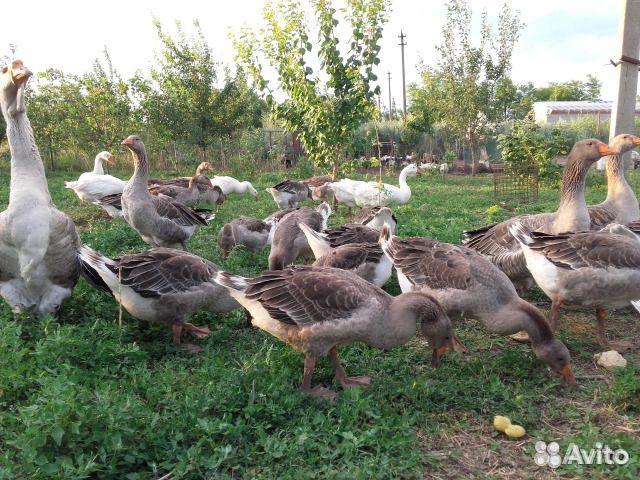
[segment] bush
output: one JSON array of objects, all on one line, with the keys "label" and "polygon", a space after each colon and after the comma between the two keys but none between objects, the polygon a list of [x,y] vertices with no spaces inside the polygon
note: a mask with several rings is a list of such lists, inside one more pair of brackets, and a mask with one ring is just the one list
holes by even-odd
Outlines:
[{"label": "bush", "polygon": [[558,185],[561,178],[560,169],[553,159],[558,155],[566,154],[569,149],[566,144],[571,143],[566,132],[559,128],[553,128],[546,134],[537,124],[529,120],[519,120],[514,122],[511,131],[497,135],[498,145],[506,170],[516,174],[527,174],[536,169],[540,180],[547,185]]}]

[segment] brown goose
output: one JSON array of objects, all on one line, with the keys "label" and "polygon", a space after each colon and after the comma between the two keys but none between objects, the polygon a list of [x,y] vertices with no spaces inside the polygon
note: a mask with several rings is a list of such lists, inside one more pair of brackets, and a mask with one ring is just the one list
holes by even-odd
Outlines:
[{"label": "brown goose", "polygon": [[[178,177],[180,178],[168,179],[148,179],[148,183],[149,187],[168,185],[179,186],[184,188],[188,188],[190,179],[194,177]],[[204,172],[213,170],[213,166],[208,162],[205,161],[200,163],[197,167],[194,176],[199,176],[201,175],[208,179],[204,173]],[[202,192],[206,184],[204,183],[200,184],[199,182],[198,187]]]},{"label": "brown goose", "polygon": [[370,377],[348,377],[341,365],[337,351],[337,346],[357,342],[363,342],[372,347],[387,349],[402,345],[409,341],[416,333],[416,322],[420,323],[421,332],[429,341],[433,350],[434,364],[438,363],[443,353],[451,345],[451,323],[441,306],[430,296],[421,292],[406,293],[394,298],[379,288],[349,272],[337,269],[311,266],[294,266],[284,270],[267,272],[256,278],[249,279],[221,271],[214,280],[229,289],[230,294],[251,313],[254,325],[266,331],[305,354],[304,373],[300,389],[325,398],[334,398],[336,393],[319,386],[311,389],[311,378],[318,357],[328,354],[334,367],[337,379],[343,388],[369,385]]},{"label": "brown goose", "polygon": [[333,247],[325,234],[314,230],[300,222],[299,227],[305,235],[316,260],[313,266],[332,267],[350,271],[379,287],[383,286],[391,276],[392,270],[392,263],[383,253],[377,242],[359,243],[351,243]]},{"label": "brown goose", "polygon": [[560,307],[565,304],[572,305],[595,306],[597,321],[597,339],[602,345],[617,349],[630,348],[631,344],[627,342],[613,342],[607,338],[605,325],[606,315],[606,307],[617,308],[631,304],[640,311],[640,246],[638,240],[621,235],[604,232],[589,232],[559,235],[549,235],[537,232],[529,232],[524,225],[517,223],[511,227],[512,233],[522,246],[527,265],[537,283],[552,301],[551,311],[549,319],[552,330],[557,327]]},{"label": "brown goose", "polygon": [[280,270],[293,263],[298,256],[310,257],[312,253],[306,238],[299,227],[299,223],[304,223],[316,231],[323,231],[326,227],[327,221],[331,213],[331,209],[327,203],[322,203],[315,209],[307,207],[303,207],[286,214],[275,227],[275,232],[272,238],[270,255],[269,256],[269,270]]},{"label": "brown goose", "polygon": [[187,206],[192,206],[196,204],[200,196],[200,185],[213,188],[211,182],[206,176],[199,174],[189,179],[188,184],[186,188],[180,185],[174,184],[170,184],[155,186],[148,189],[152,195],[163,195]]},{"label": "brown goose", "polygon": [[334,178],[330,175],[322,175],[318,176],[314,176],[307,179],[300,181],[309,187],[312,188],[320,187],[321,186],[328,182],[332,182]]},{"label": "brown goose", "polygon": [[628,134],[621,134],[613,138],[609,145],[621,152],[619,154],[608,156],[606,164],[607,184],[608,190],[606,199],[602,203],[588,207],[588,212],[590,217],[592,229],[601,229],[606,225],[614,222],[624,224],[640,220],[640,209],[636,196],[625,178],[622,154],[640,145],[640,137]]},{"label": "brown goose", "polygon": [[[109,293],[135,318],[147,321],[172,324],[174,345],[180,344],[182,331],[185,330],[200,338],[210,335],[209,327],[199,327],[187,322],[197,310],[225,313],[241,307],[226,291],[212,280],[220,270],[217,265],[198,256],[183,251],[165,248],[157,248],[145,252],[123,256],[112,260],[83,245],[80,255],[83,276],[99,290]],[[187,345],[188,350],[198,351],[198,347]]]},{"label": "brown goose", "polygon": [[134,174],[125,186],[122,196],[122,214],[129,225],[140,234],[141,238],[150,245],[186,249],[185,243],[193,234],[197,226],[207,225],[207,221],[189,208],[179,203],[165,197],[152,196],[148,190],[147,183],[148,166],[144,144],[139,136],[131,135],[122,142],[132,153],[135,169]]},{"label": "brown goose", "polygon": [[451,318],[463,315],[478,318],[489,332],[506,335],[525,330],[531,338],[533,353],[569,384],[574,384],[575,380],[570,367],[570,354],[564,344],[555,338],[545,318],[539,310],[519,297],[509,278],[487,259],[473,250],[427,238],[401,238],[390,235],[387,228],[382,227],[380,241],[383,251],[388,255],[396,269],[400,286],[403,292],[418,290],[429,293],[439,302]]},{"label": "brown goose", "polygon": [[590,221],[584,196],[585,180],[589,167],[602,156],[618,154],[617,150],[596,139],[587,139],[575,143],[568,157],[567,163],[564,169],[560,204],[557,212],[517,216],[502,222],[475,230],[465,232],[465,246],[488,256],[513,282],[521,294],[534,284],[518,243],[509,232],[509,227],[519,221],[528,229],[552,234],[590,230]]},{"label": "brown goose", "polygon": [[308,198],[311,198],[311,192],[309,188],[305,183],[289,180],[285,180],[271,187],[264,189],[270,193],[280,209],[297,207],[303,201]]},{"label": "brown goose", "polygon": [[200,191],[200,200],[208,205],[216,207],[216,212],[218,211],[220,206],[224,203],[226,197],[221,188],[216,185],[211,186],[213,187],[205,187],[204,191]]},{"label": "brown goose", "polygon": [[240,218],[228,223],[224,225],[220,231],[218,239],[218,244],[223,250],[224,259],[228,257],[230,251],[236,246],[241,245],[254,252],[261,250],[266,246],[272,226],[261,220],[242,216]]},{"label": "brown goose", "polygon": [[11,154],[11,172],[9,202],[6,210],[0,213],[0,294],[14,311],[31,311],[38,315],[54,314],[64,300],[70,296],[79,276],[79,267],[77,256],[80,245],[80,240],[73,221],[53,204],[48,188],[44,168],[25,109],[25,85],[32,74],[19,59],[2,68],[0,76],[0,107],[6,123],[7,138]]}]

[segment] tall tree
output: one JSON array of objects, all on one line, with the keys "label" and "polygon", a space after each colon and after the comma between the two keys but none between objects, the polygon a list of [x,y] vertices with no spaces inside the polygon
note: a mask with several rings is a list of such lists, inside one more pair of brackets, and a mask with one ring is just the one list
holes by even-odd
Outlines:
[{"label": "tall tree", "polygon": [[478,137],[483,134],[487,124],[497,118],[501,111],[495,108],[494,100],[498,83],[510,74],[512,51],[523,26],[517,13],[512,12],[508,4],[504,4],[498,17],[498,30],[494,33],[489,24],[486,11],[481,16],[479,43],[474,46],[471,33],[472,21],[472,12],[467,0],[450,0],[447,5],[446,20],[442,30],[443,42],[436,47],[439,56],[437,70],[442,80],[442,87],[437,104],[442,123],[460,138],[465,138],[472,155],[473,166],[471,171],[475,173],[478,163],[477,157],[474,153]]},{"label": "tall tree", "polygon": [[[246,28],[234,41],[238,58],[252,75],[258,88],[266,97],[273,115],[288,131],[296,133],[313,163],[326,171],[332,166],[335,176],[344,153],[344,148],[360,124],[373,116],[374,96],[379,93],[379,87],[372,88],[372,84],[377,78],[373,70],[379,62],[380,41],[389,6],[388,0],[346,0],[343,19],[350,30],[350,37],[347,42],[342,42],[338,35],[339,21],[331,0],[311,0],[317,24],[316,40],[312,40],[310,29],[298,0],[266,1],[263,13],[266,26],[257,33]],[[265,78],[262,64],[266,62],[277,74],[276,86],[272,86]],[[314,52],[321,71],[315,74],[311,65],[316,65],[310,57]],[[275,97],[285,97],[282,103],[275,102]]]},{"label": "tall tree", "polygon": [[163,30],[159,21],[153,20],[156,31],[162,43],[162,49],[158,57],[158,64],[151,72],[151,77],[154,83],[148,94],[145,104],[151,124],[156,131],[160,131],[170,141],[195,145],[200,149],[202,161],[207,161],[207,149],[217,132],[217,126],[213,120],[215,112],[213,103],[217,95],[216,82],[217,78],[216,63],[198,22],[194,20],[195,36],[190,38],[185,35],[179,22],[176,22],[177,37],[173,38]]}]

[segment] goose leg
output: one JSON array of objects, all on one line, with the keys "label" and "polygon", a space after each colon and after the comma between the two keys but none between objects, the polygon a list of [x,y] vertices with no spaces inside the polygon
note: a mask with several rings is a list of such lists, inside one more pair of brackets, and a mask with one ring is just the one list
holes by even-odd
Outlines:
[{"label": "goose leg", "polygon": [[334,400],[337,395],[337,393],[321,385],[311,388],[311,379],[316,363],[316,357],[312,355],[305,355],[303,378],[299,388],[301,391],[309,393],[314,396],[330,400]]},{"label": "goose leg", "polygon": [[632,349],[633,345],[631,342],[623,341],[612,341],[608,339],[606,332],[605,319],[606,321],[606,309],[603,307],[597,307],[596,312],[596,317],[597,321],[596,325],[597,329],[597,339],[600,344],[609,348],[616,350],[628,350]]},{"label": "goose leg", "polygon": [[559,314],[559,310],[562,303],[562,299],[557,295],[552,301],[549,318],[549,324],[553,333],[557,330]]},{"label": "goose leg", "polygon": [[[208,329],[207,327],[196,327],[191,324],[174,323],[172,326],[172,340],[175,345],[181,345],[181,335],[183,330],[191,331],[189,327],[183,328],[188,325],[191,327],[201,330]],[[196,345],[188,343],[183,345],[186,350],[191,353],[198,353],[202,351],[202,348]]]},{"label": "goose leg", "polygon": [[348,377],[342,366],[337,353],[337,347],[333,346],[329,352],[329,356],[332,363],[338,380],[343,388],[360,387],[364,387],[369,386],[371,382],[371,378],[367,376]]},{"label": "goose leg", "polygon": [[183,328],[189,332],[193,335],[198,338],[205,338],[211,335],[210,329],[206,326],[196,326],[190,323],[183,323]]}]

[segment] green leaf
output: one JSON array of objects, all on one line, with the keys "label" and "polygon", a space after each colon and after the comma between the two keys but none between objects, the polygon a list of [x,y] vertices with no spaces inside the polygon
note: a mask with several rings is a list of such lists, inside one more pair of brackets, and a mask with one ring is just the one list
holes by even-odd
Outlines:
[{"label": "green leaf", "polygon": [[54,427],[51,432],[51,436],[55,443],[59,446],[61,445],[64,434],[65,433],[63,428],[57,425]]}]

